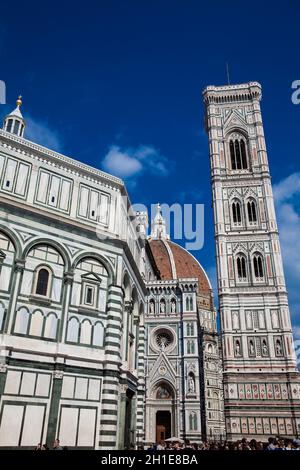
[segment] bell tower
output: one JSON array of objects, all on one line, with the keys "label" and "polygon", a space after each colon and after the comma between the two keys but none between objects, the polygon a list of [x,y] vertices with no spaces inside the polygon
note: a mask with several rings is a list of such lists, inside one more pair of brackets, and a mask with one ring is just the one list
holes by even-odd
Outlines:
[{"label": "bell tower", "polygon": [[221,323],[225,412],[227,435],[230,440],[245,436],[262,439],[271,435],[296,436],[300,435],[300,380],[296,363],[286,288],[271,183],[260,105],[262,87],[256,81],[244,84],[223,86],[209,86],[203,91],[209,145],[215,233],[219,304]]}]

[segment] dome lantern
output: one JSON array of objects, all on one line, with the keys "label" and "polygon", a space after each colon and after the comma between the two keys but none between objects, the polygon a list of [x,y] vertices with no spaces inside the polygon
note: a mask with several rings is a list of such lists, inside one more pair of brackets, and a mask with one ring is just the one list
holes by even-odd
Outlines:
[{"label": "dome lantern", "polygon": [[20,110],[20,106],[22,105],[22,96],[19,96],[16,102],[17,107],[9,114],[4,118],[3,129],[8,132],[16,135],[19,137],[23,137],[24,135],[25,125],[25,121]]},{"label": "dome lantern", "polygon": [[151,226],[151,233],[150,238],[153,239],[163,239],[168,240],[171,238],[170,237],[167,233],[166,226],[166,222],[162,215],[161,211],[161,207],[159,203],[157,205],[157,212],[155,217]]}]

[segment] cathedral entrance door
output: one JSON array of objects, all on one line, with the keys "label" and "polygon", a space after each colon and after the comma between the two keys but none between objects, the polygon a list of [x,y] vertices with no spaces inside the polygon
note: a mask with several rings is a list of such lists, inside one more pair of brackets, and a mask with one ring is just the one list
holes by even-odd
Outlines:
[{"label": "cathedral entrance door", "polygon": [[156,416],[156,442],[159,443],[170,437],[171,437],[171,415],[170,411],[157,411]]}]

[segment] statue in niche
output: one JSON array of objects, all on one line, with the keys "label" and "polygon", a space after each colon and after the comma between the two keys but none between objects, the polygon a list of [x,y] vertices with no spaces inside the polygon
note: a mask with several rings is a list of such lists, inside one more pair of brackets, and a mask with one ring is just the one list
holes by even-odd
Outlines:
[{"label": "statue in niche", "polygon": [[282,341],[278,340],[276,342],[276,354],[278,355],[282,355],[282,349],[281,342]]},{"label": "statue in niche", "polygon": [[235,352],[237,356],[241,355],[240,342],[238,341],[236,341],[235,346]]},{"label": "statue in niche", "polygon": [[236,329],[236,331],[239,327],[238,315],[239,314],[235,313],[233,315],[233,329]]},{"label": "statue in niche", "polygon": [[263,341],[262,349],[263,355],[268,355],[268,350],[267,345],[265,341]]},{"label": "statue in niche", "polygon": [[155,309],[154,308],[154,302],[152,301],[150,301],[149,306],[149,310],[150,314],[154,314]]},{"label": "statue in niche", "polygon": [[164,314],[165,312],[165,303],[166,302],[162,301],[160,303],[160,313]]},{"label": "statue in niche", "polygon": [[250,341],[249,344],[249,349],[250,355],[254,355],[254,346],[253,341]]},{"label": "statue in niche", "polygon": [[176,313],[176,304],[175,300],[172,300],[171,303],[171,313]]},{"label": "statue in niche", "polygon": [[188,393],[192,393],[191,394],[195,393],[195,385],[194,378],[191,376],[189,376],[188,383]]}]

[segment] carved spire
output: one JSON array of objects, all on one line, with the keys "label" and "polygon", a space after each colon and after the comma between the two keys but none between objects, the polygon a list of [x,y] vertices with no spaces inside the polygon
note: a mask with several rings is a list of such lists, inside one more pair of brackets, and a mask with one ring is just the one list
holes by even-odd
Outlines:
[{"label": "carved spire", "polygon": [[157,212],[152,224],[151,229],[151,233],[150,238],[155,239],[166,239],[166,240],[170,239],[170,237],[166,230],[166,222],[162,215],[161,211],[161,207],[159,203],[157,205]]}]

